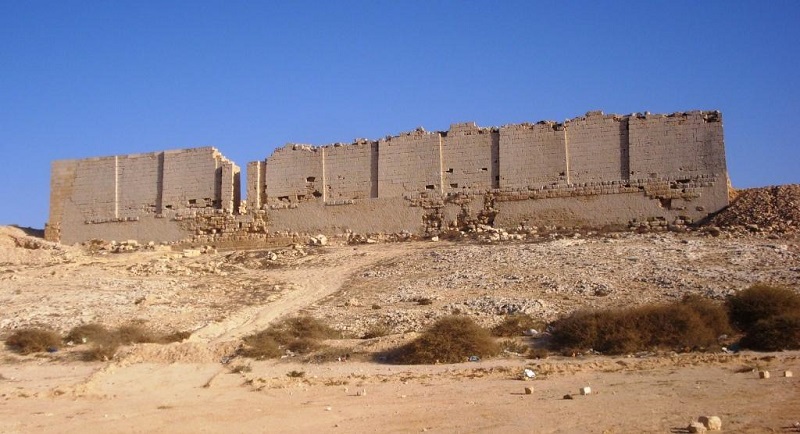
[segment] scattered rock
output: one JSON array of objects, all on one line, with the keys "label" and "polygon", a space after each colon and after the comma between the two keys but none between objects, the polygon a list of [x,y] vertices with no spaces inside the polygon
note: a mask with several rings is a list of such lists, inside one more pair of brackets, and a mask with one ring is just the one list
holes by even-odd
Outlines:
[{"label": "scattered rock", "polygon": [[583,395],[590,395],[592,392],[591,387],[589,387],[587,386],[580,389],[580,394]]},{"label": "scattered rock", "polygon": [[717,416],[701,416],[698,418],[698,422],[702,423],[706,429],[713,431],[717,431],[722,429],[722,423],[721,419]]},{"label": "scattered rock", "polygon": [[707,428],[705,427],[703,423],[695,421],[696,422],[692,422],[688,425],[687,429],[689,433],[705,433],[707,432]]},{"label": "scattered rock", "polygon": [[793,372],[789,370],[785,370],[787,371],[784,371],[784,377],[793,377]]},{"label": "scattered rock", "polygon": [[770,372],[768,371],[759,371],[759,378],[762,379],[769,379],[770,377]]},{"label": "scattered rock", "polygon": [[533,393],[533,387],[525,387],[524,390],[526,395],[529,395]]}]

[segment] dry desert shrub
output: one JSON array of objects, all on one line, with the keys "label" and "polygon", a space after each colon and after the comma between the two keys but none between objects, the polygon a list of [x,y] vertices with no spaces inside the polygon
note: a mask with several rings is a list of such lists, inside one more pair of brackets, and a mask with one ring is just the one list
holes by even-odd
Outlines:
[{"label": "dry desert shrub", "polygon": [[362,339],[370,339],[382,337],[386,336],[392,333],[392,328],[385,324],[379,324],[377,323],[370,326],[366,331],[362,337]]},{"label": "dry desert shrub", "polygon": [[500,351],[500,347],[494,340],[488,331],[480,327],[472,319],[462,316],[447,316],[437,321],[433,326],[411,342],[381,356],[391,363],[406,364],[456,363],[466,361],[470,356],[487,357],[497,355]]},{"label": "dry desert shrub", "polygon": [[728,300],[731,322],[745,331],[761,320],[788,313],[800,311],[800,295],[790,289],[782,288],[761,284],[757,284],[739,292]]},{"label": "dry desert shrub", "polygon": [[240,353],[247,357],[262,359],[279,357],[287,350],[300,354],[307,354],[318,349],[322,348],[321,340],[339,338],[342,334],[315,318],[308,316],[303,316],[286,319],[257,333],[247,336],[243,339],[245,346]]},{"label": "dry desert shrub", "polygon": [[513,314],[505,317],[503,321],[492,328],[491,332],[494,336],[503,337],[513,337],[523,335],[526,330],[533,329],[543,329],[545,324],[543,322],[535,320],[534,318],[527,314]]},{"label": "dry desert shrub", "polygon": [[655,348],[663,348],[683,350],[690,349],[703,349],[716,346],[720,335],[731,332],[724,308],[710,301],[695,297],[691,297],[679,302],[670,304],[652,305],[625,309],[576,312],[553,323],[553,338],[551,344],[555,349],[563,350],[593,349],[607,354],[623,354]]},{"label": "dry desert shrub", "polygon": [[67,335],[66,340],[71,341],[77,344],[86,343],[90,344],[90,348],[83,352],[83,358],[88,361],[107,360],[112,359],[120,346],[141,343],[158,343],[163,344],[180,341],[190,336],[191,332],[176,332],[165,334],[159,334],[139,324],[122,325],[113,330],[108,330],[104,325],[92,323],[74,327]]},{"label": "dry desert shrub", "polygon": [[23,355],[40,352],[56,350],[61,346],[61,338],[59,334],[51,330],[39,328],[25,328],[16,331],[6,338],[6,345],[13,350]]},{"label": "dry desert shrub", "polygon": [[110,331],[103,325],[94,323],[90,323],[77,326],[71,329],[64,339],[65,341],[77,344],[99,341],[106,338],[110,335]]},{"label": "dry desert shrub", "polygon": [[267,359],[279,357],[285,353],[280,348],[280,346],[269,333],[269,330],[265,330],[254,334],[243,337],[244,346],[240,353],[243,356],[258,359]]},{"label": "dry desert shrub", "polygon": [[791,313],[785,313],[760,320],[751,326],[746,335],[741,339],[740,344],[742,347],[760,351],[769,351],[792,350],[800,349],[800,312],[793,312]]},{"label": "dry desert shrub", "polygon": [[746,333],[740,342],[742,347],[760,351],[777,351],[785,349],[800,349],[800,295],[789,289],[759,284],[746,289],[738,293],[729,299],[728,304],[732,321]]}]

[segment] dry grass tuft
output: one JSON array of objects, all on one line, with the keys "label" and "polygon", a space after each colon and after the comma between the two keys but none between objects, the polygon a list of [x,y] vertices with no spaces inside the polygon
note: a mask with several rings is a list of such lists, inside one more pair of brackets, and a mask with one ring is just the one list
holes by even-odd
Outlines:
[{"label": "dry grass tuft", "polygon": [[192,332],[176,332],[165,334],[157,333],[139,324],[122,325],[111,331],[101,324],[92,323],[78,326],[72,329],[65,339],[77,344],[86,343],[90,344],[90,348],[82,353],[85,361],[105,361],[113,358],[120,346],[141,343],[158,343],[163,344],[182,341],[190,336]]},{"label": "dry grass tuft", "polygon": [[513,314],[505,317],[503,321],[494,327],[493,327],[491,331],[494,336],[503,337],[513,337],[523,335],[526,330],[533,329],[544,330],[545,322],[535,320],[534,318],[527,314]]},{"label": "dry grass tuft", "polygon": [[339,338],[341,337],[341,333],[318,320],[309,316],[302,316],[284,320],[266,329],[243,338],[245,346],[240,352],[243,356],[259,359],[276,358],[284,354],[286,350],[300,354],[307,354],[322,348],[321,340]]},{"label": "dry grass tuft", "polygon": [[5,341],[7,346],[20,354],[25,355],[38,352],[51,351],[59,349],[62,341],[60,335],[54,331],[40,328],[25,328],[16,331],[9,336]]},{"label": "dry grass tuft", "polygon": [[364,334],[361,339],[370,339],[382,337],[386,336],[392,333],[392,328],[384,324],[373,324]]},{"label": "dry grass tuft", "polygon": [[409,364],[456,363],[465,361],[472,356],[477,356],[483,358],[497,355],[501,350],[488,331],[479,327],[472,319],[462,316],[448,316],[439,320],[428,330],[413,341],[390,352],[379,356],[392,363]]}]

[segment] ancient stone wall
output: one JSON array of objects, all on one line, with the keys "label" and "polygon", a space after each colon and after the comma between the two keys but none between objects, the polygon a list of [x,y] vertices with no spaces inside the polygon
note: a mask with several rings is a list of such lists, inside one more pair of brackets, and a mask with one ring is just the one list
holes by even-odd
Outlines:
[{"label": "ancient stone wall", "polygon": [[175,224],[165,222],[180,216],[180,212],[217,210],[232,213],[239,207],[239,168],[225,158],[213,147],[109,157],[58,161],[52,164],[50,217],[46,230],[46,238],[70,243],[93,238],[119,239],[126,236],[150,237],[154,240],[179,240],[187,235]]},{"label": "ancient stone wall", "polygon": [[529,187],[538,188],[555,183],[567,183],[566,133],[562,124],[551,122],[541,122],[533,125],[527,124],[505,126],[500,128],[499,149],[500,171],[499,188],[525,188]]},{"label": "ancient stone wall", "polygon": [[402,135],[384,139],[378,142],[378,198],[401,197],[407,193],[423,191],[443,192],[442,185],[442,164],[441,160],[442,144],[441,133],[436,132],[432,133],[420,129]]},{"label": "ancient stone wall", "polygon": [[472,122],[467,123],[454,124],[443,138],[441,155],[444,193],[454,193],[464,191],[486,191],[499,186],[499,130],[489,128],[479,128]]},{"label": "ancient stone wall", "polygon": [[697,221],[727,205],[727,175],[720,113],[695,111],[668,115],[635,114],[620,116],[594,112],[560,123],[551,121],[487,128],[468,123],[453,124],[447,132],[430,132],[420,129],[375,141],[359,139],[350,144],[336,144],[319,147],[290,144],[276,150],[268,158],[247,164],[247,206],[240,206],[239,168],[212,148],[54,162],[52,173],[50,220],[46,230],[47,239],[71,242],[94,238],[136,238],[142,241],[171,241],[189,239],[208,241],[261,239],[271,232],[406,232],[422,234],[486,224],[510,228],[535,225],[583,226],[630,225],[666,226]]}]

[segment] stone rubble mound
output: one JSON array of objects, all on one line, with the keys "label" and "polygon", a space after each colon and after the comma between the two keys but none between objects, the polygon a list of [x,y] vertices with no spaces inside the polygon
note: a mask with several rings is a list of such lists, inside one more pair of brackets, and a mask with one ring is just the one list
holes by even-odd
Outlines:
[{"label": "stone rubble mound", "polygon": [[45,241],[37,234],[35,230],[13,226],[0,226],[0,264],[14,265],[33,264],[47,264],[69,262],[74,256],[80,254],[77,250],[57,243]]},{"label": "stone rubble mound", "polygon": [[786,185],[774,186],[741,190],[732,204],[710,219],[708,224],[734,232],[743,233],[794,234],[800,233],[800,184],[788,184]]}]

